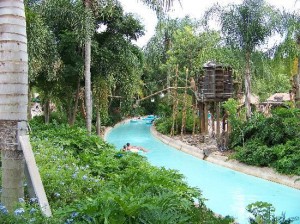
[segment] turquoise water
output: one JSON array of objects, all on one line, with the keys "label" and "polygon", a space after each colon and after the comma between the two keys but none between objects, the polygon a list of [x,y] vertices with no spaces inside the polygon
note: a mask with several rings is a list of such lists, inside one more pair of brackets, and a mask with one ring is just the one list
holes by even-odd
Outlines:
[{"label": "turquoise water", "polygon": [[[127,123],[113,129],[108,135],[106,140],[114,145],[118,148],[122,148],[125,143],[129,142],[133,145],[137,145],[142,146],[148,149],[149,153],[143,153],[151,164],[157,166],[161,166],[178,170],[185,175],[186,179],[190,186],[195,186],[201,189],[204,198],[208,199],[206,205],[215,212],[222,215],[230,215],[237,219],[240,224],[247,223],[248,214],[245,209],[248,204],[258,201],[263,201],[271,203],[276,209],[276,214],[280,215],[282,212],[286,212],[286,217],[300,217],[300,190],[298,190],[258,178],[234,171],[196,158],[190,155],[169,147],[152,136],[150,132],[150,126],[146,124],[146,121],[140,121],[135,123]],[[299,219],[293,223],[300,223]]]}]

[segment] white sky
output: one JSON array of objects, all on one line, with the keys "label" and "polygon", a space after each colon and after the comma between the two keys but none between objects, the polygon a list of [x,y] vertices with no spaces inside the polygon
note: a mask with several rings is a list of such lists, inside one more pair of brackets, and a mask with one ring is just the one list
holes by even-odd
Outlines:
[{"label": "white sky", "polygon": [[[171,18],[182,18],[186,15],[188,15],[192,18],[200,18],[207,9],[214,4],[218,3],[223,6],[234,3],[241,3],[243,0],[181,0],[182,8],[180,6],[177,0],[174,0],[174,4],[170,13],[169,14]],[[157,21],[155,13],[139,0],[119,0],[123,6],[125,12],[130,12],[136,14],[137,16],[145,26],[145,35],[137,40],[137,45],[141,47],[145,45],[148,41],[155,33],[155,28]],[[266,0],[270,5],[274,5],[277,9],[282,9],[284,8],[291,11],[300,11],[300,0]]]}]

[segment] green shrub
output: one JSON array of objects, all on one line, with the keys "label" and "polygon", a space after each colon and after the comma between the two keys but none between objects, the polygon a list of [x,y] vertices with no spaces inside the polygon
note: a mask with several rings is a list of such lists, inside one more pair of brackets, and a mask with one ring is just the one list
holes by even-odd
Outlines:
[{"label": "green shrub", "polygon": [[[168,135],[171,131],[173,121],[172,117],[167,117],[159,119],[158,119],[155,124],[156,124],[156,128],[158,132]],[[193,131],[194,119],[193,114],[191,110],[189,110],[188,112],[187,110],[186,122],[185,133],[192,133]],[[182,114],[178,114],[178,116],[176,117],[174,129],[175,135],[181,133],[182,121]],[[199,123],[199,120],[195,121]]]},{"label": "green shrub", "polygon": [[234,158],[235,158],[240,161],[250,165],[261,166],[268,166],[277,160],[277,156],[276,151],[272,148],[271,148],[256,140],[251,140],[246,143],[244,147],[240,147],[240,146],[235,149],[236,151]]},{"label": "green shrub", "polygon": [[254,216],[248,219],[251,224],[290,224],[299,219],[296,217],[290,218],[286,218],[284,213],[280,216],[276,216],[275,213],[275,208],[270,203],[258,201],[258,202],[253,203],[248,205],[246,209],[249,212]]},{"label": "green shrub", "polygon": [[266,117],[261,114],[256,113],[247,121],[237,120],[233,123],[232,132],[230,136],[230,147],[236,151],[234,157],[240,161],[250,165],[274,167],[277,171],[286,174],[293,174],[300,175],[297,164],[300,164],[299,155],[300,143],[299,139],[300,135],[300,110],[293,108],[277,108],[272,111],[272,116]]},{"label": "green shrub", "polygon": [[[40,124],[36,121],[32,121],[31,141],[45,190],[54,216],[50,218],[43,217],[40,212],[30,213],[31,208],[37,208],[36,204],[32,205],[27,195],[23,206],[25,212],[19,216],[13,215],[7,215],[0,213],[1,223],[105,223],[231,223],[232,219],[228,217],[224,218],[215,217],[212,211],[206,208],[200,190],[189,186],[183,180],[183,175],[174,170],[151,166],[144,157],[134,153],[122,153],[117,151],[111,146],[96,136],[87,136],[85,129],[56,123],[47,125]],[[195,198],[200,202],[198,208],[194,204]]]},{"label": "green shrub", "polygon": [[172,118],[168,117],[169,118],[160,118],[155,121],[156,130],[161,133],[166,135],[170,134],[170,133],[172,126]]},{"label": "green shrub", "polygon": [[284,145],[279,145],[274,149],[276,150],[278,155],[278,159],[273,165],[274,168],[278,171],[285,174],[293,174],[300,175],[300,166],[299,168],[300,160],[300,142],[299,138],[294,140],[289,141]]},{"label": "green shrub", "polygon": [[157,107],[156,113],[161,117],[171,117],[172,115],[172,108],[173,106],[168,103],[166,98],[165,100],[164,98],[163,102],[160,102]]}]

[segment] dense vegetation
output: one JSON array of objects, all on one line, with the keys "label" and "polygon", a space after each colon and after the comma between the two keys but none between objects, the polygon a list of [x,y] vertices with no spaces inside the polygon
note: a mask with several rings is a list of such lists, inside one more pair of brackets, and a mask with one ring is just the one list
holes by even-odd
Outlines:
[{"label": "dense vegetation", "polygon": [[[25,208],[16,215],[6,215],[0,212],[1,223],[114,223],[118,224],[127,223],[230,223],[231,218],[217,218],[204,204],[204,200],[199,189],[190,187],[183,181],[183,175],[174,170],[169,170],[152,166],[148,163],[144,157],[134,153],[122,153],[96,136],[87,137],[85,129],[73,127],[55,122],[48,125],[41,124],[36,119],[31,122],[31,142],[34,150],[35,156],[53,214],[52,218],[46,219],[40,215],[38,205],[34,203],[34,200],[26,197],[19,206]],[[200,206],[195,206],[196,200]]]},{"label": "dense vegetation", "polygon": [[[142,157],[134,154],[116,152],[114,148],[93,135],[88,137],[86,130],[75,125],[82,122],[87,117],[87,111],[93,110],[93,122],[99,135],[101,126],[113,124],[124,117],[153,113],[163,118],[157,122],[157,129],[166,135],[172,128],[175,134],[199,131],[199,124],[194,120],[197,114],[196,87],[190,84],[202,75],[203,64],[210,60],[231,66],[234,71],[234,78],[238,85],[235,93],[250,92],[247,86],[252,82],[252,91],[264,99],[278,91],[286,92],[299,86],[295,84],[295,59],[300,56],[296,40],[299,30],[299,15],[282,13],[269,7],[261,0],[245,0],[241,5],[227,6],[232,11],[221,10],[222,31],[209,30],[204,21],[196,21],[187,17],[183,19],[170,19],[161,15],[155,34],[143,50],[131,42],[143,35],[144,29],[140,21],[131,14],[125,13],[118,1],[100,1],[101,5],[92,6],[88,10],[81,0],[53,0],[49,1],[25,0],[27,25],[29,64],[29,93],[39,93],[39,100],[44,110],[45,123],[53,122],[45,126],[36,119],[32,121],[31,139],[35,154],[54,215],[50,220],[40,215],[33,198],[20,199],[20,208],[13,214],[7,215],[4,207],[0,205],[0,217],[3,223],[140,223],[230,223],[230,218],[217,218],[205,206],[199,189],[189,187],[177,171],[153,167]],[[235,158],[248,164],[260,166],[270,166],[285,174],[299,174],[299,111],[295,109],[282,109],[273,112],[268,118],[256,113],[248,122],[243,117],[237,119],[237,110],[231,113],[233,130],[231,137],[231,147],[236,151]],[[91,93],[94,104],[86,106],[85,90],[90,86],[84,84],[85,61],[91,62]],[[280,31],[284,40],[279,46],[263,51],[260,47],[273,34],[273,30]],[[152,100],[141,100],[146,96],[165,88],[165,99],[154,95]],[[88,60],[85,56],[85,43],[90,37],[92,57]],[[249,207],[249,211],[269,221],[273,218],[257,211],[257,206]],[[64,123],[57,123],[49,105],[54,105],[58,115],[64,118]],[[152,5],[157,1],[144,1],[158,11],[161,9]],[[169,88],[177,85],[182,88],[174,91]],[[195,199],[200,201],[198,207],[193,204]],[[243,84],[245,73],[249,79]],[[236,17],[230,17],[236,13],[240,14]],[[103,25],[107,27],[103,30],[99,30]],[[267,205],[269,215],[271,206]],[[275,16],[268,18],[262,15]],[[257,13],[251,17],[251,12]]]},{"label": "dense vegetation", "polygon": [[260,113],[254,113],[250,120],[243,120],[243,116],[237,117],[237,103],[230,99],[225,105],[232,115],[229,118],[233,126],[231,135],[230,136],[230,148],[237,152],[233,156],[240,161],[250,165],[261,166],[266,166],[275,168],[279,173],[288,174],[300,175],[300,171],[299,167],[300,161],[300,143],[299,139],[300,131],[300,110],[296,108],[283,107],[275,108],[268,117]]}]

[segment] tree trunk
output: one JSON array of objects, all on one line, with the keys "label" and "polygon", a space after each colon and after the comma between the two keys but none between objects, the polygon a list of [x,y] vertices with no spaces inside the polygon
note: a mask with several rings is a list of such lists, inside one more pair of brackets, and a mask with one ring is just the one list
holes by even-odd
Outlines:
[{"label": "tree trunk", "polygon": [[172,123],[171,132],[170,130],[170,135],[173,136],[175,135],[175,126],[178,110],[177,111],[178,107],[178,99],[177,94],[178,96],[177,90],[178,82],[177,84],[178,80],[178,64],[176,67],[176,71],[175,82],[173,93],[174,91],[173,106]]},{"label": "tree trunk", "polygon": [[[295,104],[297,108],[300,108],[300,56],[298,56],[298,64],[297,68],[298,67],[295,80],[295,88],[296,86],[295,95]],[[300,34],[298,34],[297,39],[298,48],[300,49]]]},{"label": "tree trunk", "polygon": [[50,100],[48,99],[47,98],[44,106],[44,112],[45,124],[49,124],[50,120]]},{"label": "tree trunk", "polygon": [[183,139],[183,135],[185,134],[186,124],[186,115],[187,111],[186,113],[187,107],[187,83],[188,73],[188,69],[186,69],[186,73],[185,88],[183,103],[184,105],[183,104],[182,115],[182,119],[181,134],[181,139]]},{"label": "tree trunk", "polygon": [[17,121],[0,121],[1,128],[0,132],[1,136],[0,138],[1,144],[2,180],[2,189],[1,202],[7,207],[8,211],[12,211],[19,198],[24,198],[24,189],[23,185],[24,175],[24,158],[22,150],[18,150],[17,135]]},{"label": "tree trunk", "polygon": [[97,120],[96,124],[97,134],[100,138],[101,135],[101,122],[100,109],[98,105],[97,110]]},{"label": "tree trunk", "polygon": [[250,61],[250,52],[246,52],[246,63],[245,80],[245,100],[246,114],[248,120],[251,116],[251,84]]},{"label": "tree trunk", "polygon": [[1,200],[10,212],[12,210],[20,198],[24,197],[24,189],[23,185],[24,173],[24,159],[23,152],[18,147],[17,130],[19,121],[27,121],[28,91],[28,60],[27,47],[26,24],[23,0],[16,0],[12,1],[6,0],[0,1],[0,15],[1,19],[0,28],[1,33],[0,38],[0,63],[1,67],[0,72],[0,142],[2,169],[2,189]]},{"label": "tree trunk", "polygon": [[[89,135],[91,134],[92,120],[92,111],[91,92],[91,75],[90,71],[91,59],[91,38],[89,33],[87,32],[85,43],[85,89],[86,117],[86,126],[88,134]],[[85,5],[88,10],[90,7],[90,2],[89,0],[85,0]],[[87,19],[86,24],[86,30],[89,30],[89,22]]]},{"label": "tree trunk", "polygon": [[28,87],[28,99],[27,114],[27,118],[29,121],[32,117],[31,109],[32,107],[31,97],[30,90]]},{"label": "tree trunk", "polygon": [[69,121],[70,126],[73,126],[75,122],[78,108],[79,97],[80,87],[80,80],[78,80],[78,83],[75,97],[75,101],[74,105],[73,112]]}]

